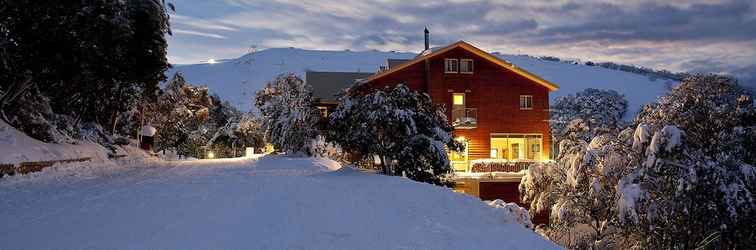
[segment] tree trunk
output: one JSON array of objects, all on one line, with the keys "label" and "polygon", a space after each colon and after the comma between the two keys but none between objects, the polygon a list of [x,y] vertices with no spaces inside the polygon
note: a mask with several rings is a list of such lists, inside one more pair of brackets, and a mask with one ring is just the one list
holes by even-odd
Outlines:
[{"label": "tree trunk", "polygon": [[117,127],[118,117],[118,112],[116,111],[114,111],[111,118],[111,122],[112,126],[111,131],[111,135],[115,135],[116,127]]},{"label": "tree trunk", "polygon": [[391,163],[387,160],[385,156],[380,156],[381,160],[383,172],[384,175],[388,175],[390,176],[394,174],[391,171]]}]

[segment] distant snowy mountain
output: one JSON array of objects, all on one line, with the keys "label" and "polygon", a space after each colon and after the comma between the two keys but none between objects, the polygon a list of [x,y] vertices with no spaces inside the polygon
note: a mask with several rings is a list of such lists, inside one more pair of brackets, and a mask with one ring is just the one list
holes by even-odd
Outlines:
[{"label": "distant snowy mountain", "polygon": [[[325,51],[290,48],[273,48],[251,53],[235,59],[220,60],[213,64],[177,65],[169,72],[169,76],[176,72],[181,72],[191,84],[207,85],[212,91],[244,111],[251,108],[255,92],[280,73],[292,72],[303,77],[305,70],[356,72],[374,72],[390,58],[399,59],[409,59],[415,57],[414,53],[370,51],[359,52],[349,51]],[[587,88],[608,89],[615,90],[625,95],[629,103],[629,109],[625,119],[631,119],[639,111],[643,104],[649,103],[665,93],[675,80],[663,78],[652,78],[645,75],[605,68],[544,60],[527,56],[495,54],[501,58],[559,85],[560,89],[550,96],[551,100],[557,97],[575,93]]]}]

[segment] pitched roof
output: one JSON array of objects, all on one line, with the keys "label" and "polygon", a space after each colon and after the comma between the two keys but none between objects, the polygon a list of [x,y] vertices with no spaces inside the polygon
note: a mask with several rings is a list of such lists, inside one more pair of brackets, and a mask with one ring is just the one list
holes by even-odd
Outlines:
[{"label": "pitched roof", "polygon": [[450,45],[437,50],[431,51],[428,53],[424,53],[409,61],[388,69],[388,70],[378,73],[367,78],[366,83],[383,77],[423,61],[437,56],[456,48],[462,48],[483,58],[497,65],[507,69],[535,82],[547,88],[551,91],[558,90],[559,86],[534,74],[527,71],[509,62],[505,61],[482,50],[464,41],[459,41]]},{"label": "pitched roof", "polygon": [[305,74],[305,81],[313,87],[313,96],[322,100],[320,102],[333,102],[337,101],[337,96],[341,91],[341,90],[350,86],[353,84],[355,80],[367,78],[375,73],[349,72],[323,72],[307,71]]},{"label": "pitched roof", "polygon": [[388,68],[390,69],[398,66],[409,61],[412,61],[409,59],[387,59]]}]

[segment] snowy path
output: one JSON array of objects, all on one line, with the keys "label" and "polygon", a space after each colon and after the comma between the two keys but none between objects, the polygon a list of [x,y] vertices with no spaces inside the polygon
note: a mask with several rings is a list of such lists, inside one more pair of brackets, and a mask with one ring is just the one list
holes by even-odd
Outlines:
[{"label": "snowy path", "polygon": [[206,160],[145,167],[113,167],[81,174],[65,171],[43,173],[32,176],[11,177],[0,181],[0,249],[549,249],[555,246],[517,224],[506,221],[501,213],[473,198],[435,186],[413,182],[400,178],[368,174],[345,168],[340,170],[337,163],[326,160],[274,157],[265,157],[258,159]]}]

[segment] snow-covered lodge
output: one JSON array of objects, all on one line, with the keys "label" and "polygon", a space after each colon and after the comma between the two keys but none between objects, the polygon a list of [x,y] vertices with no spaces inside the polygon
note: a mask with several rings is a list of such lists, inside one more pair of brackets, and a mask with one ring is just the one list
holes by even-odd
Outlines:
[{"label": "snow-covered lodge", "polygon": [[[485,198],[502,198],[502,189],[514,189],[516,198],[516,186],[489,188],[491,182],[519,183],[519,172],[534,162],[549,160],[551,156],[551,137],[549,127],[549,93],[558,89],[557,85],[482,50],[464,41],[460,41],[439,49],[430,49],[426,30],[425,50],[412,60],[390,60],[377,73],[329,72],[306,72],[306,81],[313,86],[315,96],[321,99],[320,110],[326,114],[336,105],[336,95],[340,89],[347,87],[358,79],[374,88],[381,88],[402,83],[414,90],[425,92],[430,95],[434,103],[446,105],[448,120],[453,124],[455,137],[467,145],[465,153],[450,153],[453,167],[460,177],[457,184],[463,191]],[[488,190],[494,190],[495,194],[487,195]]]}]

